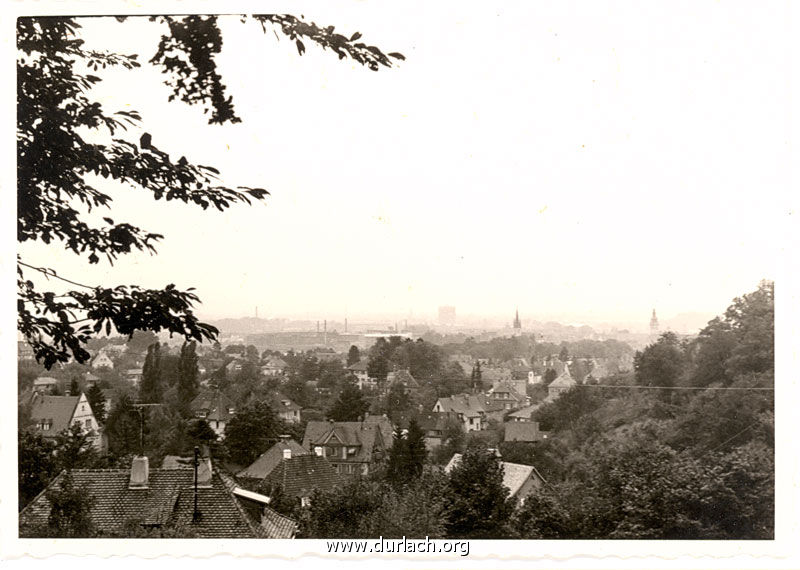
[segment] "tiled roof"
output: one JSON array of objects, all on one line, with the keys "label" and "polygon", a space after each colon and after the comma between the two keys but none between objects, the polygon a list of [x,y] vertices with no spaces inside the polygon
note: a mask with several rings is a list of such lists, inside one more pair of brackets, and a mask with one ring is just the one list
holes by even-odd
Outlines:
[{"label": "tiled roof", "polygon": [[65,429],[69,428],[69,426],[80,398],[80,396],[58,396],[40,395],[34,399],[31,411],[31,419],[35,425],[40,420],[52,420],[52,427],[46,432],[39,430],[36,431],[45,435],[54,435]]},{"label": "tiled roof", "polygon": [[358,448],[356,455],[349,459],[349,461],[371,463],[373,451],[382,444],[385,449],[391,448],[393,427],[388,419],[382,416],[367,416],[363,422],[340,422],[312,421],[307,424],[302,446],[305,450],[313,451],[314,446],[323,446],[331,440],[339,444]]},{"label": "tiled roof", "polygon": [[283,539],[290,539],[295,537],[297,530],[297,523],[293,520],[281,515],[267,506],[264,507],[260,525],[264,532],[268,538]]},{"label": "tiled roof", "polygon": [[273,410],[277,413],[289,411],[299,411],[303,408],[297,404],[289,398],[279,393],[272,397],[271,403]]},{"label": "tiled roof", "polygon": [[460,394],[445,398],[440,398],[438,401],[444,412],[453,412],[462,414],[466,417],[475,417],[479,416],[483,413],[502,410],[503,406],[495,401],[482,394]]},{"label": "tiled roof", "polygon": [[290,438],[287,442],[281,441],[271,447],[254,461],[251,465],[237,474],[237,477],[259,479],[264,479],[283,459],[283,451],[290,448],[293,457],[311,453],[296,442]]},{"label": "tiled roof", "polygon": [[548,387],[564,388],[568,388],[577,385],[576,381],[572,377],[567,366],[564,366],[564,371],[554,380],[550,383]]},{"label": "tiled roof", "polygon": [[310,496],[316,488],[325,491],[333,488],[341,483],[341,479],[331,464],[323,457],[312,454],[308,454],[287,459],[283,459],[278,465],[264,480],[260,486],[261,491],[266,490],[275,485],[280,485],[286,494],[300,498]]},{"label": "tiled roof", "polygon": [[[121,469],[81,469],[71,471],[75,487],[83,489],[95,501],[90,513],[92,522],[99,533],[107,535],[123,535],[127,524],[134,520],[143,525],[156,525],[165,528],[186,529],[187,535],[202,538],[255,538],[263,536],[263,531],[249,520],[217,473],[213,474],[211,488],[198,488],[198,506],[203,518],[196,523],[192,523],[194,498],[193,482],[195,472],[191,469],[149,469],[148,488],[129,489],[130,471]],[[47,524],[51,505],[43,492],[19,514],[20,535],[24,536],[27,528]],[[58,488],[64,475],[63,471],[47,488]]]},{"label": "tiled roof", "polygon": [[386,385],[390,386],[396,383],[402,383],[409,388],[418,388],[419,384],[410,373],[408,370],[398,370],[397,371],[389,372],[386,379]]},{"label": "tiled roof", "polygon": [[[532,477],[538,479],[542,482],[546,482],[533,465],[531,466],[500,461],[503,469],[503,484],[510,492],[511,497],[515,496],[527,480]],[[463,454],[456,453],[451,459],[445,467],[445,472],[448,473],[460,463]]]},{"label": "tiled roof", "polygon": [[228,410],[234,407],[233,401],[220,391],[215,392],[201,393],[191,402],[190,407],[193,412],[203,411],[208,414],[207,420],[222,421],[228,421],[232,416]]}]

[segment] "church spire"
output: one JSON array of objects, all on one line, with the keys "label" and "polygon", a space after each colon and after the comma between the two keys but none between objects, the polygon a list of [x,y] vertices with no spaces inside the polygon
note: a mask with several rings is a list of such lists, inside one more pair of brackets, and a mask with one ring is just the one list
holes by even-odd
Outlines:
[{"label": "church spire", "polygon": [[516,309],[515,318],[513,322],[513,328],[516,329],[521,329],[521,322],[519,318],[519,314],[518,309]]}]

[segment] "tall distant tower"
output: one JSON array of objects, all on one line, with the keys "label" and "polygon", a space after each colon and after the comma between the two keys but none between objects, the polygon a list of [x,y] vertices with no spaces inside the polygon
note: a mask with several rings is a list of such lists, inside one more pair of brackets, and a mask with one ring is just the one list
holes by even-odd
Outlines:
[{"label": "tall distant tower", "polygon": [[660,328],[655,309],[653,309],[649,327],[650,327],[650,341],[654,342],[658,339]]},{"label": "tall distant tower", "polygon": [[517,308],[515,315],[515,317],[513,323],[514,334],[516,335],[521,334],[521,322],[519,318],[519,313]]}]

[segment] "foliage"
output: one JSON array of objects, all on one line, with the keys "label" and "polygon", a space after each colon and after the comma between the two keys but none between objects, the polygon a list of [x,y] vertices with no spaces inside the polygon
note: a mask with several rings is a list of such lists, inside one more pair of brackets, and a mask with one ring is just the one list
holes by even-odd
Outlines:
[{"label": "foliage", "polygon": [[[156,252],[155,245],[163,236],[104,215],[102,225],[91,225],[84,212],[111,207],[112,198],[91,183],[92,174],[151,192],[155,200],[175,200],[222,211],[235,204],[264,199],[268,193],[262,188],[239,187],[235,189],[221,185],[215,167],[191,164],[183,155],[177,161],[154,144],[151,135],[145,132],[138,139],[124,134],[140,127],[141,117],[135,110],[105,111],[100,103],[90,99],[91,90],[102,78],[89,72],[116,66],[130,70],[139,67],[138,54],[126,55],[86,50],[79,36],[80,25],[75,18],[41,17],[17,19],[17,164],[18,242],[62,243],[66,249],[94,264],[104,257],[111,265],[118,257],[136,251]],[[58,362],[87,361],[91,355],[84,347],[93,334],[113,329],[130,337],[136,330],[168,331],[189,340],[214,339],[218,330],[197,320],[191,309],[199,299],[192,289],[180,291],[172,283],[160,290],[121,285],[109,288],[83,284],[64,277],[51,268],[28,265],[18,255],[18,329],[34,349],[36,359],[49,368]],[[214,61],[223,44],[216,16],[159,16],[150,19],[166,28],[151,62],[163,69],[173,97],[190,104],[198,104],[211,112],[210,123],[239,122]],[[404,59],[400,53],[384,54],[379,48],[359,42],[358,32],[349,38],[290,15],[264,15],[252,17],[265,29],[283,33],[296,43],[300,55],[306,50],[302,38],[375,70],[392,65],[392,59]],[[37,289],[35,283],[24,274],[26,270],[79,287],[59,294]],[[81,132],[89,130],[99,142],[86,142]]]},{"label": "foliage", "polygon": [[352,344],[348,352],[346,364],[348,367],[359,362],[361,358],[360,349],[356,346]]},{"label": "foliage", "polygon": [[397,428],[393,435],[393,444],[389,451],[387,471],[387,480],[399,484],[407,483],[421,475],[427,454],[424,438],[424,433],[416,421],[410,420],[407,430],[401,431]]},{"label": "foliage", "polygon": [[141,423],[140,412],[135,409],[132,402],[128,395],[123,395],[115,403],[106,420],[105,431],[108,437],[109,451],[112,456],[120,457],[140,453],[140,441]]},{"label": "foliage", "polygon": [[377,481],[358,478],[350,480],[343,485],[327,492],[316,491],[312,497],[310,507],[302,512],[299,519],[300,525],[298,536],[304,538],[376,538],[380,536],[387,538],[445,538],[444,526],[448,488],[447,479],[438,471],[425,473],[405,485],[393,485],[384,481]]},{"label": "foliage", "polygon": [[25,506],[42,491],[57,472],[57,465],[53,452],[55,447],[54,443],[44,439],[40,434],[35,434],[21,428],[18,432],[18,485],[19,506],[20,510]]},{"label": "foliage", "polygon": [[278,440],[278,437],[281,433],[281,425],[269,404],[265,402],[255,402],[237,411],[227,424],[225,430],[224,448],[232,462],[241,465],[248,465],[252,462]]},{"label": "foliage", "polygon": [[196,342],[182,344],[178,369],[177,393],[179,409],[183,416],[188,418],[191,413],[190,405],[197,395],[199,390],[199,381],[198,358],[196,352]]},{"label": "foliage", "polygon": [[461,460],[449,473],[448,517],[446,524],[448,537],[494,539],[509,537],[508,524],[514,508],[513,501],[509,499],[509,491],[503,484],[503,468],[495,453],[479,446],[469,446],[462,455]]},{"label": "foliage", "polygon": [[664,332],[655,343],[650,345],[642,351],[636,353],[634,360],[634,366],[637,383],[647,386],[671,387],[677,385],[684,368],[684,354],[677,336],[671,332]]},{"label": "foliage", "polygon": [[75,486],[70,471],[65,471],[59,486],[48,490],[46,494],[47,499],[51,506],[48,522],[47,536],[54,538],[87,538],[95,535],[95,529],[91,519],[91,510],[95,499],[84,490]]},{"label": "foliage", "polygon": [[160,342],[156,343],[148,347],[142,373],[142,379],[139,387],[140,389],[139,398],[142,403],[159,403],[162,401],[163,391],[162,368]]},{"label": "foliage", "polygon": [[349,383],[343,388],[333,406],[327,413],[327,418],[335,421],[346,422],[360,421],[369,409],[369,404],[365,399],[360,389],[354,383]]},{"label": "foliage", "polygon": [[106,414],[106,399],[104,393],[97,384],[92,385],[86,393],[87,400],[97,421],[101,425],[105,424]]}]

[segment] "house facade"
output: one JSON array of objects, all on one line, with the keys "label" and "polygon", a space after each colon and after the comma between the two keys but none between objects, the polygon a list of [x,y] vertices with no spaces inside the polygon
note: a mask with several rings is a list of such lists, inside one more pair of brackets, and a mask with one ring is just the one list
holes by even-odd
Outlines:
[{"label": "house facade", "polygon": [[307,425],[302,447],[310,452],[327,459],[339,475],[367,475],[385,458],[391,445],[391,435],[393,428],[387,418],[380,416],[370,416],[359,422],[310,421]]},{"label": "house facade", "polygon": [[190,408],[193,414],[196,418],[205,420],[216,434],[219,438],[224,438],[224,434],[227,424],[234,415],[236,410],[233,402],[221,392],[217,391],[198,395],[190,404]]},{"label": "house facade", "polygon": [[53,439],[61,432],[69,429],[74,425],[80,426],[83,431],[90,434],[91,443],[97,450],[102,450],[103,440],[100,428],[85,394],[74,396],[55,396],[35,394],[33,398],[30,417],[33,425],[34,432],[45,438]]}]

